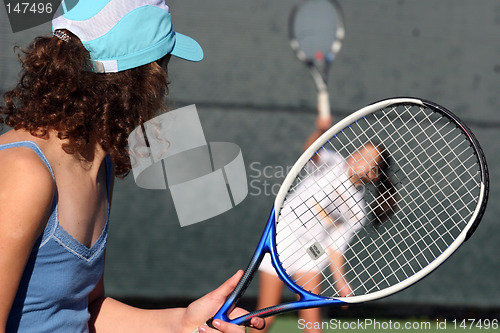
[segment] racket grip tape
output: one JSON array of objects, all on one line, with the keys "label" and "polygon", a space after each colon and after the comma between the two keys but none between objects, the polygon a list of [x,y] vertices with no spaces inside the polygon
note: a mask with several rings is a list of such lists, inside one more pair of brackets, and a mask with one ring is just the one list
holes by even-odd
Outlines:
[{"label": "racket grip tape", "polygon": [[213,317],[209,319],[209,321],[208,319],[206,323],[208,327],[209,326],[211,328],[216,329],[214,325],[213,326],[213,322],[214,318]]},{"label": "racket grip tape", "polygon": [[[215,318],[210,318],[212,319],[207,320],[206,324],[211,328],[216,329],[213,325],[212,323],[214,319]],[[192,333],[199,333],[199,332],[198,328],[196,328],[192,331],[190,332]]]},{"label": "racket grip tape", "polygon": [[[213,322],[214,318],[209,318],[211,319],[207,320],[206,325],[210,327],[211,328],[216,329],[216,328],[213,324]],[[196,329],[195,329],[190,333],[199,333],[199,331],[197,327]]]}]

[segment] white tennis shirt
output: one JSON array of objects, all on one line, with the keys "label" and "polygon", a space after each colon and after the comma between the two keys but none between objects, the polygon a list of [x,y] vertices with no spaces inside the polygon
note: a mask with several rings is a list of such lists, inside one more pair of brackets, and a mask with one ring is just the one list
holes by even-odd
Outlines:
[{"label": "white tennis shirt", "polygon": [[[330,263],[329,254],[336,252],[344,253],[354,233],[362,227],[366,220],[365,203],[362,189],[354,186],[348,175],[348,166],[345,160],[339,153],[324,149],[319,153],[319,157],[316,163],[311,162],[307,165],[301,182],[295,186],[292,193],[287,196],[279,213],[276,228],[276,241],[279,260],[289,275],[306,271],[321,271],[328,267]],[[268,272],[274,271],[271,265],[270,258],[266,255],[259,269]]]}]

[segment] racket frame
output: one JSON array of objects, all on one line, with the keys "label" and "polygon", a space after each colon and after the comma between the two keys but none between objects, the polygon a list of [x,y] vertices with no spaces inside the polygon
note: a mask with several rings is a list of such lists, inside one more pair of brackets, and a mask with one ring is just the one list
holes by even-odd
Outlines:
[{"label": "racket frame", "polygon": [[[486,161],[478,141],[466,125],[450,111],[434,103],[420,99],[408,97],[401,97],[383,100],[367,106],[348,116],[329,129],[301,155],[284,180],[275,200],[274,205],[262,236],[255,252],[243,276],[232,293],[213,319],[219,319],[239,325],[248,325],[252,317],[276,315],[280,313],[299,309],[349,303],[362,303],[386,297],[402,290],[412,285],[426,276],[439,266],[456,251],[459,246],[469,239],[476,229],[485,210],[489,192],[489,179]],[[418,272],[404,280],[392,286],[366,295],[332,298],[313,294],[294,284],[291,278],[286,274],[277,257],[276,248],[276,221],[289,188],[302,168],[323,145],[326,141],[354,122],[378,110],[397,104],[414,104],[433,109],[454,122],[468,137],[475,150],[481,170],[481,180],[480,191],[476,208],[466,226],[457,237],[455,241],[432,262]],[[257,310],[246,315],[230,320],[227,315],[234,307],[250,283],[266,253],[270,254],[272,263],[280,279],[294,292],[299,295],[299,300]]]}]

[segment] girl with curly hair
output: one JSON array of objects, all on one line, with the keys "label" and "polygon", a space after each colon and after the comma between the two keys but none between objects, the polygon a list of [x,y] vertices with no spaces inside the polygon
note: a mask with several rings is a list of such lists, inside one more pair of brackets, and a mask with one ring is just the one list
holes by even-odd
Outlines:
[{"label": "girl with curly hair", "polygon": [[[200,332],[243,332],[244,328],[218,321],[213,322],[217,330],[208,327],[203,323],[215,313],[236,284],[242,272],[237,273],[219,288],[185,308],[157,310],[144,310],[131,307],[105,296],[103,281],[104,259],[114,176],[123,177],[131,170],[127,144],[128,133],[161,112],[168,90],[166,65],[171,55],[197,62],[204,56],[201,47],[193,40],[172,30],[169,9],[162,0],[121,0],[81,1],[71,7],[63,2],[53,21],[54,36],[36,38],[30,46],[21,52],[22,73],[18,86],[5,94],[0,121],[13,129],[0,136],[0,248],[0,332],[190,332],[197,327]],[[262,329],[264,321],[256,317],[252,325]],[[244,310],[236,309],[235,314],[242,314]]]}]

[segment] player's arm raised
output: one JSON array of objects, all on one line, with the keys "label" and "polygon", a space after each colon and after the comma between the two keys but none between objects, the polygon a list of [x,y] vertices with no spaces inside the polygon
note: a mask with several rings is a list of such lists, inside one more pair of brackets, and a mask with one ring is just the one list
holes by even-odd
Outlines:
[{"label": "player's arm raised", "polygon": [[0,280],[3,284],[0,288],[0,332],[4,331],[11,307],[14,299],[27,261],[34,245],[46,225],[50,212],[55,189],[53,179],[47,167],[34,152],[21,148],[0,151]]}]

